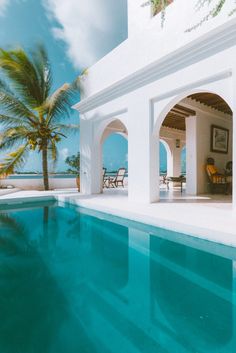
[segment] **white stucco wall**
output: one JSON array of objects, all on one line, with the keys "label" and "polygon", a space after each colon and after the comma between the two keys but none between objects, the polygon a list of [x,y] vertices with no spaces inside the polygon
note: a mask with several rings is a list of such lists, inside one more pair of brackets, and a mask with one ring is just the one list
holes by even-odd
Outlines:
[{"label": "white stucco wall", "polygon": [[[225,167],[227,162],[232,160],[232,122],[222,119],[216,117],[218,116],[210,116],[203,113],[197,116],[197,193],[199,194],[209,192],[208,183],[205,166],[206,166],[206,158],[210,157],[214,158],[216,167],[219,169],[219,172],[224,172]],[[210,146],[211,140],[211,125],[217,125],[221,127],[229,129],[229,139],[228,152],[227,154],[211,152]]]},{"label": "white stucco wall", "polygon": [[[84,78],[84,97],[90,96],[134,73],[154,61],[158,60],[198,38],[202,35],[229,21],[228,15],[232,7],[232,2],[228,0],[225,5],[220,15],[203,24],[196,30],[186,33],[186,29],[199,22],[205,16],[209,9],[207,6],[199,12],[195,11],[196,0],[175,0],[173,4],[169,5],[167,9],[165,25],[161,28],[160,14],[151,19],[149,6],[143,8],[139,5],[146,0],[129,0],[129,38],[93,66],[88,69],[88,73]],[[212,6],[217,1],[213,0]]]},{"label": "white stucco wall", "polygon": [[[186,135],[185,131],[181,131],[176,129],[172,129],[167,127],[161,127],[160,132],[160,138],[161,142],[164,142],[164,145],[166,149],[167,155],[167,175],[176,177],[180,176],[182,172],[181,169],[181,153],[183,148],[186,144]],[[180,140],[180,144],[179,147],[176,147],[176,140]]]},{"label": "white stucco wall", "polygon": [[[1,179],[0,181],[0,185],[4,187],[9,186],[7,185],[12,185],[17,188],[19,188],[23,190],[43,190],[44,188],[43,183],[43,179],[31,178],[30,179],[26,178],[14,179],[9,178],[7,179]],[[50,189],[58,189],[73,188],[77,188],[76,182],[76,178],[51,178],[50,177],[49,182]]]},{"label": "white stucco wall", "polygon": [[[236,20],[227,18],[231,3],[227,2],[224,10],[219,17],[215,18],[195,31],[184,33],[185,25],[191,16],[187,9],[191,1],[176,0],[174,5],[168,6],[168,11],[173,11],[173,15],[167,13],[167,20],[163,30],[159,30],[154,18],[140,33],[135,32],[122,44],[90,69],[83,81],[86,87],[84,100],[76,106],[81,113],[81,170],[82,192],[88,194],[101,192],[101,147],[100,140],[106,126],[114,119],[119,119],[124,122],[128,131],[129,185],[129,197],[131,201],[140,202],[150,202],[158,200],[159,194],[159,146],[158,141],[160,128],[164,119],[171,108],[189,95],[201,92],[211,92],[219,95],[231,106],[234,115],[236,111],[236,66],[235,62],[236,52]],[[197,178],[204,184],[205,172],[202,168],[206,156],[209,136],[207,132],[211,121],[195,124],[193,118],[191,130],[193,134],[204,130],[202,145],[205,152],[201,153],[194,151],[196,159],[192,158],[193,164],[187,162],[187,174],[191,177],[188,182],[192,193],[197,193]],[[187,149],[194,144],[190,134],[186,139]],[[236,173],[234,173],[234,198],[236,206]],[[236,154],[236,133],[233,139],[234,157]],[[219,167],[223,166],[225,162],[220,156],[219,160]],[[201,114],[202,109],[196,106],[197,115]],[[217,125],[216,119],[213,113],[213,123]],[[177,8],[177,3],[184,5]],[[190,20],[196,21],[196,16]],[[227,159],[232,159],[230,153]],[[198,176],[201,169],[202,175]],[[198,155],[204,156],[199,159]]]}]

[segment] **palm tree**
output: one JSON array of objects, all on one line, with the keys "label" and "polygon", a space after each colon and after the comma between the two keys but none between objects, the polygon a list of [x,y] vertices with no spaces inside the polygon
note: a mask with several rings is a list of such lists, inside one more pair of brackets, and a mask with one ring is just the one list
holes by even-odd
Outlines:
[{"label": "palm tree", "polygon": [[70,108],[73,96],[78,90],[78,80],[71,84],[65,84],[52,94],[52,73],[47,54],[43,46],[37,46],[34,51],[29,54],[22,48],[13,50],[4,50],[0,48],[0,68],[5,80],[0,79],[0,123],[3,128],[0,137],[0,151],[16,148],[8,154],[0,166],[0,175],[8,175],[14,172],[15,169],[23,165],[30,150],[41,152],[42,160],[42,166],[44,185],[45,190],[49,190],[48,169],[48,162],[49,156],[55,164],[57,157],[57,143],[69,132],[75,129],[79,129],[77,125],[68,124],[64,124],[64,120],[70,116]]}]

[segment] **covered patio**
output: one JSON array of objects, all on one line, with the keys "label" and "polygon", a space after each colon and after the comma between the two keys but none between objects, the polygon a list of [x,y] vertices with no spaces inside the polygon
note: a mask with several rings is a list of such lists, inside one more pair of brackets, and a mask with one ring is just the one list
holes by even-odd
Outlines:
[{"label": "covered patio", "polygon": [[[81,101],[73,107],[80,112],[81,122],[81,136],[80,140],[81,162],[81,193],[88,196],[102,193],[102,138],[113,131],[128,136],[128,200],[132,203],[146,204],[160,202],[167,199],[184,200],[210,200],[226,200],[236,206],[236,152],[236,133],[233,121],[235,112],[236,80],[236,72],[234,60],[236,48],[235,34],[236,28],[236,20],[232,20],[205,33],[200,30],[194,38],[191,33],[187,42],[174,50],[176,37],[173,33],[169,39],[170,50],[168,54],[160,49],[153,57],[151,51],[149,59],[140,55],[135,67],[137,51],[145,51],[145,39],[153,35],[147,27],[141,41],[137,38],[134,48],[132,40],[128,40],[93,66],[83,80],[84,94]],[[167,192],[159,182],[161,172],[160,167],[159,144],[161,140],[164,144],[168,155],[166,176],[178,178],[183,172],[181,162],[181,151],[186,148],[186,185],[182,195],[178,193],[177,185],[174,180],[170,184],[174,189]],[[119,54],[125,58],[130,65],[114,70]],[[226,171],[228,162],[232,165],[231,175],[226,176]],[[103,73],[106,80],[101,82],[100,78]],[[206,168],[210,159],[212,168]],[[209,169],[213,170],[212,175],[208,174]],[[222,184],[222,190],[215,184]],[[228,49],[224,50],[227,42]]]}]

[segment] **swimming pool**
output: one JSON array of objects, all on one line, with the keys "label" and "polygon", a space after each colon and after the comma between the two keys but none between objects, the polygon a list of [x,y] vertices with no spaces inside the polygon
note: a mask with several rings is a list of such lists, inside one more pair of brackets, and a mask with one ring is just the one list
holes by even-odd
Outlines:
[{"label": "swimming pool", "polygon": [[0,353],[136,353],[140,352],[201,353],[205,352],[234,353],[236,345],[236,257],[235,249],[187,237],[183,235],[133,222],[84,209],[79,209],[50,202],[42,204],[29,204],[19,209],[0,210]]}]

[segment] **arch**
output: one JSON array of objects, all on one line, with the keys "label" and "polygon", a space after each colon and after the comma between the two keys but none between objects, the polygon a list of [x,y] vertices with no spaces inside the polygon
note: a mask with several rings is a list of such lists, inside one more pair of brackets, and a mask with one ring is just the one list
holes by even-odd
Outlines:
[{"label": "arch", "polygon": [[159,141],[160,142],[163,144],[167,153],[167,157],[168,155],[171,156],[172,154],[172,153],[170,145],[164,138],[160,138]]},{"label": "arch", "polygon": [[[182,145],[181,148],[181,174],[185,173],[186,174],[186,143]],[[185,162],[185,167],[184,165]],[[183,158],[184,156],[185,158]]]},{"label": "arch", "polygon": [[119,119],[116,119],[112,121],[105,127],[101,136],[101,143],[103,143],[107,137],[108,138],[111,134],[115,133],[120,135],[126,139],[128,138],[128,131],[126,127],[123,122]]},{"label": "arch", "polygon": [[114,115],[101,121],[99,121],[96,127],[96,132],[95,136],[96,140],[95,142],[98,144],[100,144],[102,140],[103,135],[107,127],[113,123],[117,121],[118,123],[119,121],[121,125],[122,124],[128,135],[128,129],[127,118],[125,114],[120,114],[122,115]]},{"label": "arch", "polygon": [[[126,122],[124,117],[122,118],[115,116],[114,118],[114,116],[101,122],[100,123],[99,129],[100,130],[96,131],[97,139],[97,147],[99,150],[99,159],[98,164],[99,162],[100,176],[100,191],[101,193],[104,187],[102,174],[103,176],[103,145],[106,139],[110,137],[112,134],[116,134],[121,136],[127,140],[128,140],[128,130],[126,126]],[[124,165],[120,165],[120,167],[124,167]],[[128,155],[128,150],[127,153]]]},{"label": "arch", "polygon": [[[220,90],[211,90],[198,88],[190,91],[186,91],[176,96],[161,102],[159,106],[154,101],[154,115],[159,107],[160,110],[152,132],[154,138],[162,139],[161,126],[177,135],[173,138],[173,147],[171,144],[173,167],[173,176],[178,176],[182,174],[182,150],[187,141],[186,174],[187,181],[186,186],[187,194],[194,195],[209,193],[209,183],[204,166],[205,166],[207,157],[213,153],[210,148],[211,138],[209,134],[204,133],[211,129],[212,124],[219,125],[214,119],[223,119],[220,125],[231,131],[228,136],[229,140],[232,138],[232,118],[233,114],[232,109],[229,103],[229,98],[225,97]],[[227,159],[232,158],[232,141],[231,139],[229,151],[225,154],[217,155],[212,155],[216,159],[219,170],[224,169]],[[176,136],[185,134],[185,139],[181,144],[181,139]],[[214,110],[215,108],[215,114],[210,113]],[[182,101],[187,98],[191,98],[188,100]]]},{"label": "arch", "polygon": [[[170,97],[169,101],[162,110],[158,114],[158,119],[154,122],[153,135],[154,136],[159,133],[159,131],[167,115],[174,106],[189,96],[199,93],[210,93],[217,96],[221,97],[230,108],[232,111],[231,105],[229,102],[229,98],[225,96],[223,96],[223,92],[218,92],[210,89],[206,89],[196,88],[198,89],[188,90],[190,91],[185,91],[178,95]],[[157,102],[158,101],[154,102],[154,106],[159,103]],[[152,110],[155,112],[155,109]]]},{"label": "arch", "polygon": [[167,161],[166,160],[167,164],[166,166],[167,170],[167,176],[170,172],[171,166],[173,156],[172,149],[169,143],[169,142],[162,138],[161,139],[160,137],[159,142],[162,143],[165,149],[166,153]]}]

